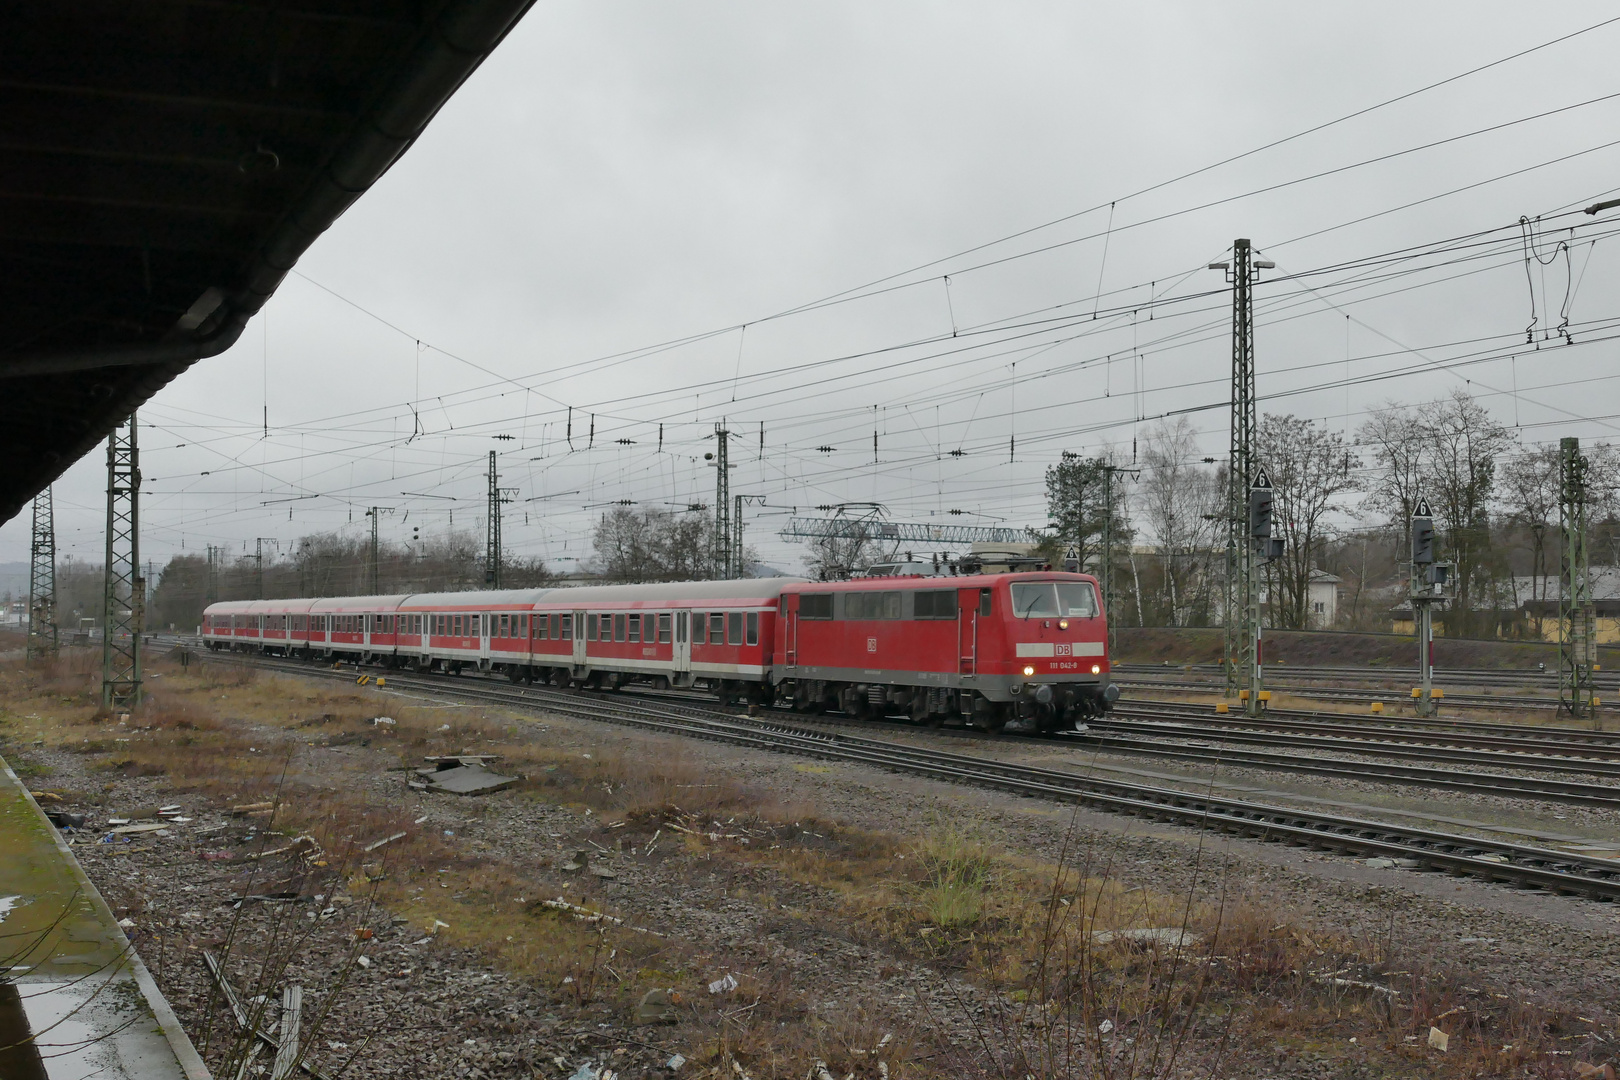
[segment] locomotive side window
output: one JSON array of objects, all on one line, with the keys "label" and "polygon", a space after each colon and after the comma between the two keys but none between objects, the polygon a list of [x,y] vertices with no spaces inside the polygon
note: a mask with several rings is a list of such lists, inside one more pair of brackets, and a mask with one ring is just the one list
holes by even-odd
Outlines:
[{"label": "locomotive side window", "polygon": [[992,611],[992,591],[988,588],[980,590],[979,615],[987,617],[991,615]]},{"label": "locomotive side window", "polygon": [[734,612],[728,614],[728,643],[735,646],[743,644],[744,612]]},{"label": "locomotive side window", "polygon": [[759,639],[760,616],[758,612],[748,612],[746,618],[746,644],[750,646],[758,645]]},{"label": "locomotive side window", "polygon": [[1095,590],[1091,584],[1082,582],[1064,582],[1056,585],[1060,612],[1063,616],[1090,617],[1097,615],[1098,609]]},{"label": "locomotive side window", "polygon": [[799,619],[829,620],[833,618],[833,611],[834,593],[806,593],[800,595],[798,613]]},{"label": "locomotive side window", "polygon": [[660,613],[657,617],[657,643],[671,643],[671,615],[667,613]]},{"label": "locomotive side window", "polygon": [[878,620],[899,619],[901,615],[901,593],[897,590],[883,592],[855,592],[843,594],[844,604],[844,618],[848,620]]},{"label": "locomotive side window", "polygon": [[930,590],[914,592],[914,617],[918,619],[948,619],[953,620],[957,618],[957,595],[955,590]]}]

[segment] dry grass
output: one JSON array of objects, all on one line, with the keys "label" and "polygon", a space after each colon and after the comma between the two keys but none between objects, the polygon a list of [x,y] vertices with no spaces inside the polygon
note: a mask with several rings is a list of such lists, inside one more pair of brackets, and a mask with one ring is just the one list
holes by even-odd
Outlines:
[{"label": "dry grass", "polygon": [[[687,1075],[730,1075],[733,1060],[756,1078],[805,1075],[807,1059],[823,1059],[834,1075],[874,1076],[884,1034],[883,1060],[897,1076],[1168,1076],[1188,1061],[1259,1044],[1341,1056],[1356,1036],[1354,1055],[1409,1074],[1489,1075],[1542,1067],[1570,1033],[1589,1030],[1569,1013],[1495,995],[1461,969],[1415,958],[1385,941],[1352,941],[1306,931],[1263,905],[1232,902],[1220,871],[1205,867],[1187,895],[1170,894],[1127,882],[1110,839],[1070,835],[1071,849],[1052,863],[1014,857],[990,842],[994,823],[942,818],[920,836],[877,833],[829,821],[707,766],[701,750],[569,750],[537,734],[532,724],[497,712],[420,708],[344,687],[258,673],[248,666],[152,664],[152,698],[125,723],[97,715],[93,658],[67,652],[49,667],[0,669],[0,739],[11,749],[42,745],[86,753],[108,774],[162,777],[163,790],[190,793],[221,806],[279,798],[267,830],[316,838],[325,853],[320,870],[345,883],[347,892],[549,988],[584,1015],[622,1015],[647,988],[696,987],[715,962],[706,943],[675,941],[607,920],[588,921],[539,902],[557,897],[614,916],[627,915],[595,898],[590,884],[539,863],[515,864],[420,827],[400,806],[298,772],[296,750],[308,743],[365,743],[405,767],[427,754],[469,751],[504,754],[503,768],[525,775],[518,796],[577,811],[585,831],[622,821],[613,837],[638,845],[661,832],[665,851],[706,870],[751,872],[752,892],[730,890],[785,919],[883,949],[899,971],[912,964],[975,989],[975,1000],[925,999],[908,1026],[878,997],[826,1017],[813,1012],[789,971],[741,973],[745,1015],[695,992],[681,1006],[712,1033]],[[1144,928],[1186,930],[1185,946],[1098,943],[1098,931]],[[928,1025],[973,1016],[967,1044],[941,1041]],[[1424,1046],[1429,1024],[1438,1021],[1452,1033],[1451,1051],[1442,1059]],[[407,837],[368,854],[363,845],[403,831]],[[369,723],[385,707],[395,725]],[[1393,998],[1353,983],[1393,987]]]}]

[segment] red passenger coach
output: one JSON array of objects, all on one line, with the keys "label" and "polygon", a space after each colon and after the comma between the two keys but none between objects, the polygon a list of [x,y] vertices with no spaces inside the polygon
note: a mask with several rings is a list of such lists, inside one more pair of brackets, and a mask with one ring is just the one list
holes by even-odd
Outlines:
[{"label": "red passenger coach", "polygon": [[887,577],[828,583],[779,578],[658,584],[222,603],[207,608],[203,630],[208,647],[340,659],[456,674],[466,670],[505,673],[511,680],[616,689],[632,683],[711,689],[725,699],[789,705],[804,711],[841,710],[855,716],[903,713],[920,722],[971,724],[985,729],[1066,730],[1104,712],[1119,695],[1110,679],[1106,628],[1095,579],[1079,574],[1042,572],[948,577]]}]

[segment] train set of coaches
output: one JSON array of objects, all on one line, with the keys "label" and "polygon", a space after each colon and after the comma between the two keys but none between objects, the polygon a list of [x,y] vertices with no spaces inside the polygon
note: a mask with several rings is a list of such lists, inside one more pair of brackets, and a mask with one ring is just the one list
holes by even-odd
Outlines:
[{"label": "train set of coaches", "polygon": [[921,722],[963,722],[991,730],[1010,723],[1042,730],[1067,730],[1105,712],[1119,694],[1109,677],[1107,630],[1095,579],[1082,574],[1041,572],[945,577],[866,578],[834,583],[777,578],[636,585],[219,603],[206,609],[202,631],[207,647],[359,662],[455,674],[467,669],[505,673],[511,680],[615,689],[631,683],[712,689],[725,699],[787,705],[806,711],[840,710],[856,716],[903,714]]}]

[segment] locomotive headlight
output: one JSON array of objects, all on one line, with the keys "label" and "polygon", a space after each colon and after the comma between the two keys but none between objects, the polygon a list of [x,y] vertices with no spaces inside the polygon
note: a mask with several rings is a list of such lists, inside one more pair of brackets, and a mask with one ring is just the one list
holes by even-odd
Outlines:
[{"label": "locomotive headlight", "polygon": [[1023,670],[1023,674],[1027,677],[1033,676],[1035,673],[1035,668],[1031,665],[1026,665]]},{"label": "locomotive headlight", "polygon": [[1059,629],[1065,630],[1069,628],[1069,623],[1067,619],[1059,620]]},{"label": "locomotive headlight", "polygon": [[1100,675],[1101,671],[1100,665],[1094,664],[1091,668],[1091,673],[1094,675]]}]

